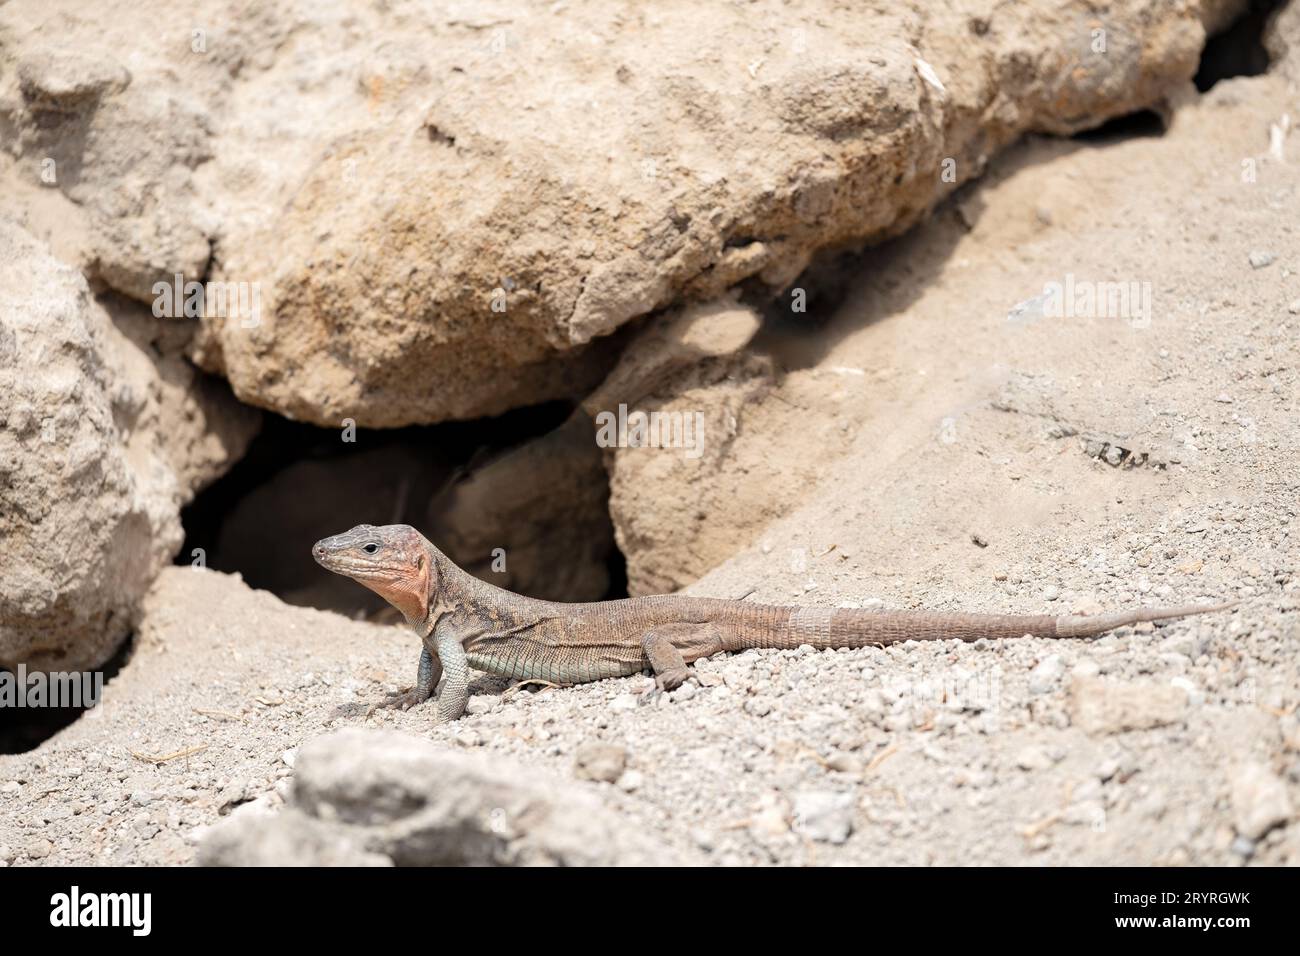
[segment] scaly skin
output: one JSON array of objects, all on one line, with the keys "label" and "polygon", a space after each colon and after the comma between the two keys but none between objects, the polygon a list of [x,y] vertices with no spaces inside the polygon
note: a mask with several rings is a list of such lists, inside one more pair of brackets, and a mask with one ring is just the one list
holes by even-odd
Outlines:
[{"label": "scaly skin", "polygon": [[760,605],[737,601],[668,595],[574,604],[536,600],[499,589],[462,571],[410,525],[362,526],[315,543],[312,556],[325,568],[352,578],[385,598],[399,610],[424,643],[416,684],[412,690],[378,706],[411,707],[431,698],[441,677],[447,677],[438,699],[438,719],[451,720],[462,716],[468,696],[469,667],[502,677],[570,684],[634,674],[651,667],[661,690],[672,690],[692,675],[686,664],[719,652],[758,648],[794,648],[807,643],[817,648],[849,648],[914,640],[1038,637],[1091,637],[1125,625],[1226,609],[1234,603],[1128,611],[1089,616],[1041,616],[869,610]]}]

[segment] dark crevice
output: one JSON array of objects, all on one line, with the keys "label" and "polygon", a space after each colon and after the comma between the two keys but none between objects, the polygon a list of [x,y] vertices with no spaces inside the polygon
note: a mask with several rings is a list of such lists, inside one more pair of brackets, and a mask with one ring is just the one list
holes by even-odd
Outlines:
[{"label": "dark crevice", "polygon": [[1269,57],[1263,43],[1263,32],[1272,14],[1283,6],[1285,0],[1252,0],[1246,12],[1228,28],[1207,41],[1194,82],[1199,92],[1206,92],[1221,80],[1238,76],[1254,76],[1264,74],[1269,66]]},{"label": "dark crevice", "polygon": [[1146,137],[1157,137],[1164,134],[1166,127],[1165,121],[1160,114],[1152,110],[1140,110],[1114,118],[1097,127],[1075,134],[1072,139],[1086,143],[1107,144],[1127,139]]},{"label": "dark crevice", "polygon": [[[270,415],[243,459],[181,512],[187,538],[175,563],[189,565],[199,562],[214,570],[239,573],[250,586],[270,591],[288,603],[321,608],[370,619],[392,618],[383,599],[318,567],[309,555],[312,542],[360,524],[408,523],[425,533],[454,560],[493,583],[528,593],[542,586],[520,564],[536,566],[547,545],[547,529],[524,528],[511,519],[508,499],[526,494],[563,497],[573,489],[537,487],[549,479],[526,457],[511,452],[565,423],[571,410],[567,403],[553,402],[482,420],[385,430],[357,428],[348,442],[342,429],[324,429]],[[589,562],[605,561],[607,578],[565,581],[560,587],[586,586],[583,600],[626,595],[626,569],[609,526],[593,525],[583,551]],[[458,487],[489,467],[495,480],[488,494],[456,494]],[[491,571],[493,548],[503,548],[509,574]],[[599,458],[593,441],[592,454],[599,475]],[[564,598],[567,594],[541,593],[534,596]],[[607,510],[608,488],[601,499]]]},{"label": "dark crevice", "polygon": [[[0,706],[0,754],[17,754],[31,751],[85,715],[90,708],[86,706],[74,707],[18,707]],[[130,635],[104,665],[91,673],[100,675],[103,690],[130,659],[134,649],[134,635]],[[16,671],[3,669],[7,673],[16,676]]]}]

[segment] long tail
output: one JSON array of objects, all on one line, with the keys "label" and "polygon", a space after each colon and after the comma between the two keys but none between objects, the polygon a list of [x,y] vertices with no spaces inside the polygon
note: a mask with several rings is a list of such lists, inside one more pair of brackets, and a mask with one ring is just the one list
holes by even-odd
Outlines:
[{"label": "long tail", "polygon": [[1075,638],[1096,636],[1121,626],[1226,610],[1238,604],[1234,601],[1213,605],[1189,605],[1167,608],[1146,608],[1087,616],[1015,615],[913,611],[881,611],[803,607],[755,606],[729,629],[728,650],[758,647],[792,648],[805,644],[820,648],[848,648],[913,640],[974,640],[1032,636],[1050,638]]},{"label": "long tail", "polygon": [[1092,616],[1064,616],[1056,619],[1056,637],[1088,637],[1095,636],[1116,628],[1137,623],[1222,611],[1236,606],[1239,602],[1230,601],[1214,605],[1186,605],[1168,608],[1145,608],[1132,611],[1111,612]]}]

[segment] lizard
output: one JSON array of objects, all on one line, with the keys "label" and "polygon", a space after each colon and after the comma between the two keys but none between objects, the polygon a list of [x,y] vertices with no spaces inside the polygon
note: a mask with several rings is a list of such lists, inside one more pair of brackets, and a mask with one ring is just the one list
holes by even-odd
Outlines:
[{"label": "lizard", "polygon": [[665,594],[583,603],[546,601],[519,595],[472,576],[452,562],[415,528],[402,524],[379,526],[361,525],[313,544],[313,557],[325,569],[347,576],[382,596],[401,613],[422,642],[415,686],[371,707],[411,708],[429,700],[445,675],[435,714],[439,723],[460,718],[467,708],[470,667],[500,677],[565,685],[636,674],[650,668],[660,691],[673,691],[693,675],[688,665],[699,658],[753,648],[852,648],[914,640],[1093,637],[1122,626],[1224,610],[1237,602],[1061,616],[884,610],[767,605],[734,600]]}]

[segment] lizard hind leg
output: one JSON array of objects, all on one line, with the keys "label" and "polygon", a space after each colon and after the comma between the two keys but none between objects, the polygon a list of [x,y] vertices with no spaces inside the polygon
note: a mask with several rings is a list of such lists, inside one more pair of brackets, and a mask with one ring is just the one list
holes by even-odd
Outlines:
[{"label": "lizard hind leg", "polygon": [[694,674],[686,663],[722,651],[722,635],[712,623],[672,623],[653,627],[643,635],[641,641],[642,649],[654,672],[657,686],[660,690],[669,691],[676,689]]}]

